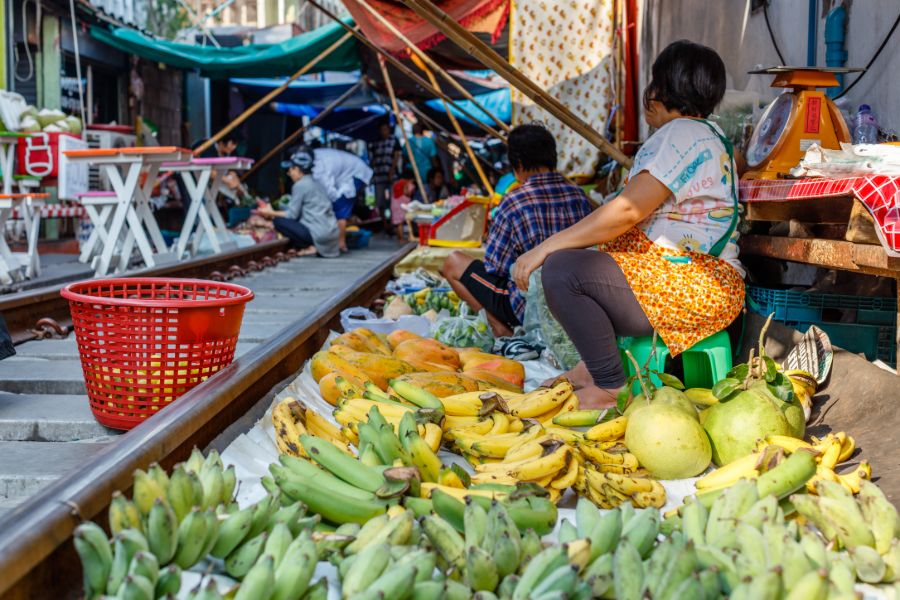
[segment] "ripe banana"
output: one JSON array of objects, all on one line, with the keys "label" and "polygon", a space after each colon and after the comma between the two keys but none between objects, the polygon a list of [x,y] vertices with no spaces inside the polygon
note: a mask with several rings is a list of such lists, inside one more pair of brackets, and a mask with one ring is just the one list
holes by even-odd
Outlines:
[{"label": "ripe banana", "polygon": [[597,424],[584,433],[584,439],[592,441],[607,441],[618,440],[624,437],[627,424],[627,417],[620,416],[603,423]]},{"label": "ripe banana", "polygon": [[563,427],[590,427],[596,425],[607,413],[608,409],[584,409],[580,410],[574,410],[561,413],[552,419],[553,424]]},{"label": "ripe banana", "polygon": [[135,529],[139,531],[143,531],[143,524],[141,514],[135,504],[124,496],[119,490],[113,492],[108,512],[110,530],[113,535],[124,529]]},{"label": "ripe banana", "polygon": [[272,420],[276,435],[276,442],[280,454],[284,454],[292,456],[304,456],[299,440],[300,436],[307,432],[304,424],[305,414],[303,405],[295,399],[288,397],[276,405],[272,411]]},{"label": "ripe banana", "polygon": [[525,395],[520,398],[507,400],[509,414],[521,418],[529,418],[543,415],[559,405],[569,398],[574,389],[569,381],[563,380],[550,388],[541,388]]}]

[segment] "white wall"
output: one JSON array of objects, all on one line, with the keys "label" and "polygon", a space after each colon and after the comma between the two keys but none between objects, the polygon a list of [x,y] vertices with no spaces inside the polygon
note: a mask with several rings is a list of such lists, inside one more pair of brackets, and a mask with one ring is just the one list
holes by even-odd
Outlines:
[{"label": "white wall", "polygon": [[[746,74],[758,66],[774,66],[780,63],[770,39],[762,10],[750,13],[750,0],[641,0],[642,20],[640,50],[641,86],[646,85],[653,59],[666,44],[679,39],[689,39],[715,48],[726,63],[730,88],[758,92],[767,100],[782,90],[770,89],[771,77]],[[867,103],[872,106],[881,127],[891,129],[900,134],[900,29],[899,27],[871,69],[846,97],[855,110],[859,103]],[[864,67],[882,42],[900,10],[900,0],[855,0],[848,3],[846,46],[849,55],[847,66]],[[806,66],[807,55],[808,0],[770,0],[769,14],[774,34],[786,62],[790,65]],[[825,67],[824,15],[841,0],[818,0],[817,65]],[[857,75],[849,75],[845,83],[851,82]]]}]

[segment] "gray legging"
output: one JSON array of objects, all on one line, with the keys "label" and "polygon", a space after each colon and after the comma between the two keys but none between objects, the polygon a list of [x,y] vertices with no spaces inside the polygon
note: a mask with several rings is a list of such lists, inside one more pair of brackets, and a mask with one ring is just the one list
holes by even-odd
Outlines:
[{"label": "gray legging", "polygon": [[652,334],[652,327],[630,287],[623,272],[609,254],[592,250],[565,250],[554,253],[545,261],[542,272],[542,283],[548,306],[555,317],[566,331],[582,358],[596,385],[601,388],[612,389],[622,386],[625,381],[625,372],[621,363],[616,336],[644,336]]}]

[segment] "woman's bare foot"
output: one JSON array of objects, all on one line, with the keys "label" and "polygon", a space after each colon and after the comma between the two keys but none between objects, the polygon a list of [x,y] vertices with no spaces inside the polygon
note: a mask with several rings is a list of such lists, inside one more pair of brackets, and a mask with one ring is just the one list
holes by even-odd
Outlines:
[{"label": "woman's bare foot", "polygon": [[[587,369],[583,361],[579,361],[572,369],[559,376],[568,379],[576,390],[593,386],[593,379]],[[552,378],[542,382],[541,385],[546,387],[551,385],[558,378]]]},{"label": "woman's bare foot", "polygon": [[603,389],[591,384],[592,385],[579,388],[575,393],[579,401],[579,409],[601,409],[616,407],[616,395],[618,390]]},{"label": "woman's bare foot", "polygon": [[314,246],[310,246],[308,247],[298,251],[297,254],[299,256],[308,256],[315,255],[317,251],[315,247]]}]

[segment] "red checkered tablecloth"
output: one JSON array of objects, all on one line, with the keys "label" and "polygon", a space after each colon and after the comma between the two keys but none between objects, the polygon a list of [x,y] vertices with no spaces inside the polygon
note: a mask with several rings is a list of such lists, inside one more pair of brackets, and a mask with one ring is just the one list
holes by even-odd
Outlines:
[{"label": "red checkered tablecloth", "polygon": [[900,177],[881,175],[868,175],[859,177],[837,178],[810,178],[794,180],[749,180],[740,182],[740,197],[743,202],[757,202],[762,201],[779,202],[851,195],[858,199],[869,211],[877,224],[876,231],[888,255],[900,257]]}]

